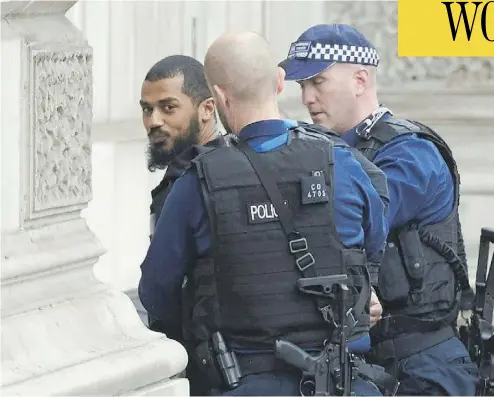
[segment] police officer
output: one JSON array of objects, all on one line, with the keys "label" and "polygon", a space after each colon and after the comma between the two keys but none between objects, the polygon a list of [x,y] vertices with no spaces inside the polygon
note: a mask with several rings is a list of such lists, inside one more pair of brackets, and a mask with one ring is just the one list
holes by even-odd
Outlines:
[{"label": "police officer", "polygon": [[153,231],[160,214],[164,202],[175,180],[181,175],[196,153],[192,147],[197,144],[213,147],[225,146],[225,138],[219,133],[215,119],[215,105],[205,79],[203,65],[192,57],[180,55],[171,55],[157,62],[148,72],[142,85],[140,103],[143,121],[149,140],[148,151],[148,168],[152,173],[157,169],[166,169],[163,179],[151,192],[152,202],[150,206],[151,224],[151,231]]},{"label": "police officer", "polygon": [[[320,354],[333,346],[334,331],[342,324],[351,329],[349,348],[356,353],[368,350],[370,341],[368,304],[370,296],[366,255],[379,257],[384,247],[387,228],[384,213],[385,205],[378,192],[387,197],[385,175],[368,161],[373,172],[366,174],[349,149],[307,129],[291,131],[280,117],[275,97],[283,90],[283,73],[271,55],[267,42],[256,33],[223,34],[208,50],[205,60],[206,75],[216,101],[223,126],[238,136],[235,146],[214,149],[203,148],[189,170],[176,181],[166,201],[147,255],[142,265],[139,295],[144,307],[166,324],[180,323],[180,290],[185,275],[191,288],[188,331],[196,349],[189,356],[203,374],[211,394],[246,395],[297,395],[313,385],[310,378],[301,383],[301,369],[294,364],[308,363],[306,353]],[[351,384],[357,395],[382,395],[375,382],[380,383],[379,377],[386,379],[385,373],[367,366],[357,359],[360,367],[373,383],[359,375]],[[344,385],[339,358],[348,357],[337,350],[329,354],[333,388],[328,393]],[[275,354],[275,340],[292,342],[297,346],[287,344]],[[327,276],[339,276],[340,283],[332,284]],[[343,299],[346,282],[351,296]],[[351,281],[341,281],[348,275]],[[319,379],[315,387],[322,387]]]},{"label": "police officer", "polygon": [[388,217],[390,228],[387,246],[379,274],[378,295],[384,308],[383,317],[372,330],[374,360],[397,374],[401,383],[398,393],[404,395],[474,395],[477,370],[464,346],[456,335],[455,323],[457,318],[461,291],[470,295],[458,213],[459,193],[459,179],[456,165],[451,152],[444,140],[429,128],[417,122],[394,118],[390,109],[379,105],[376,90],[376,71],[379,61],[378,53],[370,41],[354,28],[341,24],[314,26],[307,30],[291,45],[287,59],[280,63],[286,74],[286,80],[296,80],[301,86],[302,100],[314,122],[340,134],[349,145],[356,148],[386,173],[390,198]]}]

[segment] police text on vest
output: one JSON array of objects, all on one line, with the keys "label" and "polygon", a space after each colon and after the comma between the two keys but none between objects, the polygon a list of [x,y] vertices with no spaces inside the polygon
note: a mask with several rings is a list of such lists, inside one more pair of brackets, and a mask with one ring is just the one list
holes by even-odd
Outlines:
[{"label": "police text on vest", "polygon": [[[254,224],[261,223],[277,221],[278,219],[278,215],[275,208],[271,202],[263,202],[259,203],[247,203],[248,215],[248,219],[250,224]],[[284,204],[287,205],[287,201],[285,199]]]}]

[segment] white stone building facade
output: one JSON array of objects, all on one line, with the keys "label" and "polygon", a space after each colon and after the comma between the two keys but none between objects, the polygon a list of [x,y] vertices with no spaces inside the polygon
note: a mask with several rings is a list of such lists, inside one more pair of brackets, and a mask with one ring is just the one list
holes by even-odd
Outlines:
[{"label": "white stone building facade", "polygon": [[[160,180],[162,173],[149,174],[145,160],[146,135],[140,120],[139,98],[142,80],[153,63],[168,55],[180,53],[194,56],[202,61],[208,45],[221,33],[229,28],[254,30],[264,34],[273,44],[280,61],[286,54],[290,43],[309,26],[318,23],[344,22],[354,24],[371,38],[380,53],[379,79],[381,100],[398,115],[419,120],[436,128],[452,146],[462,177],[461,215],[471,269],[475,268],[480,227],[494,225],[494,58],[397,58],[396,53],[396,1],[337,2],[231,1],[2,1],[1,37],[2,79],[1,191],[2,387],[3,395],[188,395],[188,382],[180,376],[188,360],[181,345],[145,328],[125,292],[131,294],[139,279],[139,267],[148,246],[150,189]],[[308,115],[300,105],[298,85],[289,83],[280,100],[283,111],[293,118],[306,119]]]}]

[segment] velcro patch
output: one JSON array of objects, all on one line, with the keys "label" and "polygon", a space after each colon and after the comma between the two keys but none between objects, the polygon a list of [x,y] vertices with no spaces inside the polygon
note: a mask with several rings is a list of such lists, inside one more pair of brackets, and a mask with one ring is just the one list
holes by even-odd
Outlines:
[{"label": "velcro patch", "polygon": [[[262,223],[273,222],[278,221],[278,215],[273,205],[270,201],[265,201],[267,202],[247,203],[247,216],[249,224],[257,224]],[[287,200],[284,200],[284,204],[288,205]]]},{"label": "velcro patch", "polygon": [[313,204],[317,203],[328,202],[329,200],[328,194],[326,188],[325,178],[321,174],[317,174],[312,176],[306,177],[301,178],[301,184],[302,204]]}]

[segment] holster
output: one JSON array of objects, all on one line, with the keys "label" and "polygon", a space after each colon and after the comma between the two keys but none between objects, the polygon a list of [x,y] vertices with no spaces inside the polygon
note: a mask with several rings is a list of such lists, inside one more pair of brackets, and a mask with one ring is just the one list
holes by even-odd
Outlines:
[{"label": "holster", "polygon": [[192,355],[191,359],[202,378],[202,382],[207,383],[207,389],[223,389],[223,379],[218,367],[212,345],[210,341],[203,341],[195,349],[195,354]]}]

